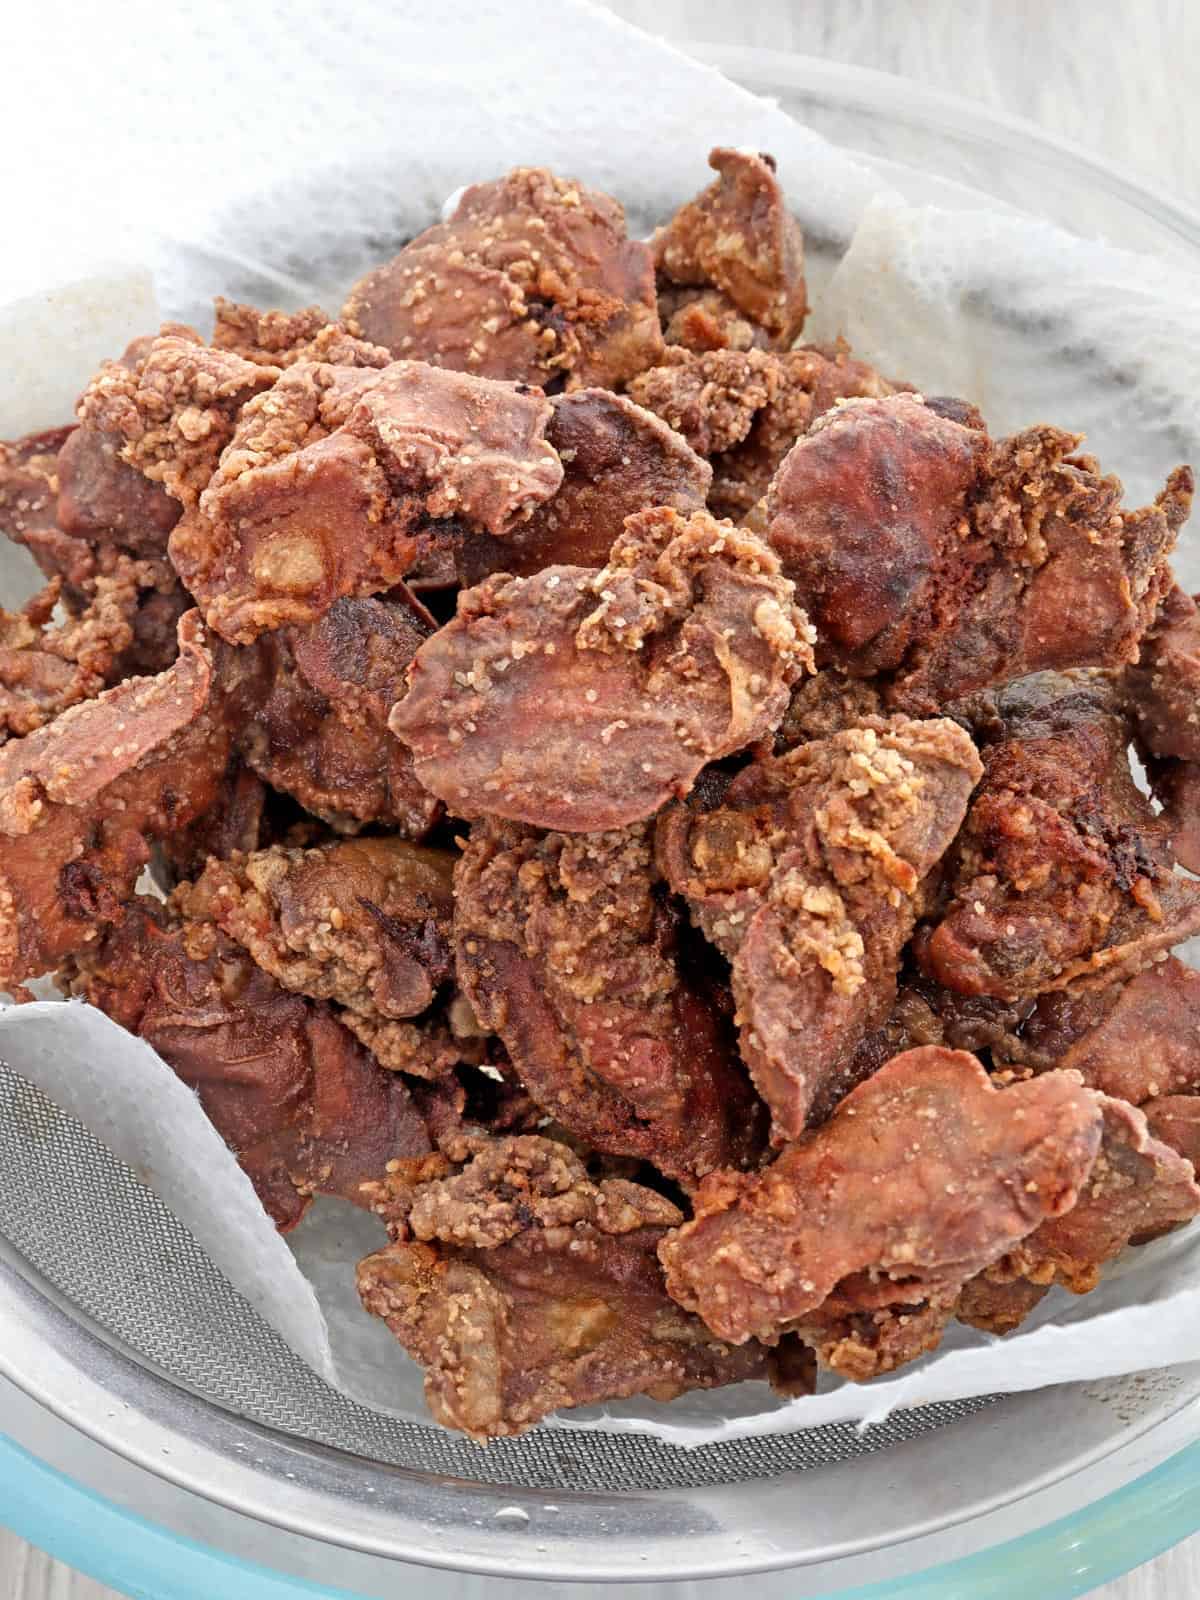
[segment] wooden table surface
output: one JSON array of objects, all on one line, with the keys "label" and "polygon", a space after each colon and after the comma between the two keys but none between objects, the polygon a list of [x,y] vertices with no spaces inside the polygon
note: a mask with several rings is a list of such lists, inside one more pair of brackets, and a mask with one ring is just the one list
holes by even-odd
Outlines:
[{"label": "wooden table surface", "polygon": [[[1015,113],[1076,141],[1200,209],[1200,98],[1195,79],[1200,53],[1200,7],[1191,0],[741,0],[615,0],[611,8],[629,20],[676,41],[692,39],[795,50],[891,71]],[[0,1600],[115,1600],[113,1592],[68,1569],[0,1530]],[[1097,1600],[1189,1600],[1200,1594],[1200,1542],[1200,1536],[1096,1593]]]}]

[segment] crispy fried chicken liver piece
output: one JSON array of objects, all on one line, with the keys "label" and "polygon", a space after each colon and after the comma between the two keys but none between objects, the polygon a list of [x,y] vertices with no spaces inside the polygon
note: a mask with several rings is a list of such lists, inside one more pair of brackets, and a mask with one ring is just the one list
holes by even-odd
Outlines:
[{"label": "crispy fried chicken liver piece", "polygon": [[17,611],[0,610],[0,740],[33,732],[73,705],[97,695],[113,680],[115,667],[133,641],[131,618],[137,609],[139,596],[136,582],[101,581],[96,596],[81,616],[56,623],[53,616],[61,595],[61,581],[52,582]]},{"label": "crispy fried chicken liver piece", "polygon": [[585,389],[554,398],[546,436],[563,463],[564,475],[558,492],[534,511],[528,521],[502,538],[468,534],[456,551],[458,572],[464,585],[474,585],[495,570],[529,576],[552,564],[603,567],[628,515],[666,505],[687,514],[704,508],[713,472],[680,435],[655,415],[626,398],[602,389]]},{"label": "crispy fried chicken liver piece", "polygon": [[966,1285],[958,1310],[959,1319],[991,1332],[1008,1332],[1029,1314],[1049,1287],[1058,1283],[1077,1295],[1091,1292],[1098,1284],[1102,1267],[1128,1246],[1154,1238],[1200,1213],[1200,1192],[1191,1162],[1152,1135],[1145,1116],[1126,1102],[1099,1094],[1093,1096],[1104,1118],[1101,1150],[1072,1210],[1051,1218],[985,1270],[979,1279]]},{"label": "crispy fried chicken liver piece", "polygon": [[212,680],[211,659],[194,611],[180,625],[181,654],[173,667],[155,678],[131,679],[62,713],[51,723],[0,748],[0,985],[8,987],[53,969],[66,956],[95,939],[105,924],[118,918],[149,855],[149,841],[207,811],[215,801],[229,756],[230,739],[220,717],[208,710]]},{"label": "crispy fried chicken liver piece", "polygon": [[800,1328],[834,1296],[839,1313],[857,1300],[869,1309],[941,1300],[1052,1217],[1072,1208],[1100,1149],[1101,1117],[1096,1098],[1067,1073],[1050,1074],[1003,1091],[996,1090],[975,1057],[931,1046],[899,1055],[847,1097],[826,1125],[787,1148],[770,1168],[755,1174],[713,1173],[695,1195],[695,1218],[668,1236],[660,1248],[670,1294],[726,1341],[772,1340],[788,1328]]},{"label": "crispy fried chicken liver piece", "polygon": [[383,1071],[327,1007],[286,991],[210,924],[183,921],[157,902],[138,897],[121,923],[76,964],[71,987],[123,1026],[140,1035],[199,1096],[206,1114],[235,1154],[273,1220],[284,1231],[298,1223],[314,1193],[335,1194],[365,1205],[359,1186],[380,1174],[390,1160],[424,1154],[430,1147],[428,1134],[401,1078]]},{"label": "crispy fried chicken liver piece", "polygon": [[242,709],[236,736],[245,761],[265,782],[297,799],[306,809],[343,830],[369,823],[382,823],[417,841],[425,836],[441,814],[441,804],[415,778],[411,751],[387,729],[389,709],[404,691],[407,665],[432,628],[426,613],[400,589],[391,598],[340,599],[314,624],[269,632],[246,649],[218,646],[218,670]]},{"label": "crispy fried chicken liver piece", "polygon": [[457,617],[419,649],[410,670],[411,689],[391,714],[391,728],[413,749],[417,778],[459,816],[496,815],[545,827],[591,832],[647,818],[670,797],[687,793],[701,768],[769,733],[785,712],[790,688],[810,661],[809,631],[771,552],[755,537],[697,512],[687,519],[665,507],[630,517],[604,569],[557,565],[524,580],[498,574],[459,596]]},{"label": "crispy fried chicken liver piece", "polygon": [[177,890],[175,903],[190,920],[209,920],[248,951],[257,964],[287,990],[334,1002],[366,1017],[399,1019],[416,1016],[431,1005],[436,990],[453,972],[450,933],[454,856],[449,852],[423,848],[393,836],[336,841],[308,849],[277,845],[245,856],[211,861],[196,883]]},{"label": "crispy fried chicken liver piece", "polygon": [[582,835],[547,834],[490,820],[475,827],[457,871],[454,924],[459,980],[481,1024],[499,1034],[527,1090],[561,1125],[599,1151],[650,1160],[671,1177],[690,1180],[719,1166],[744,1166],[762,1150],[766,1123],[708,985],[684,975],[677,952],[677,915],[655,892],[650,833],[646,826]]},{"label": "crispy fried chicken liver piece", "polygon": [[[81,394],[78,410],[84,441],[84,465],[75,468],[99,475],[86,499],[88,527],[63,512],[62,496],[73,492],[70,475],[60,476],[60,524],[69,532],[98,534],[96,495],[102,487],[119,503],[125,491],[111,480],[109,453],[94,446],[94,435],[104,436],[116,446],[117,458],[186,507],[195,507],[234,431],[241,408],[253,395],[270,388],[279,373],[233,354],[205,346],[191,330],[179,330],[145,341],[135,360],[107,361]],[[125,532],[136,532],[149,508],[137,504],[127,512]]]},{"label": "crispy fried chicken liver piece", "polygon": [[804,348],[770,355],[754,347],[744,351],[722,348],[698,353],[669,347],[662,364],[640,375],[629,385],[629,395],[681,432],[697,452],[711,459],[714,475],[708,503],[715,514],[742,521],[766,494],[776,471],[798,438],[840,399],[882,396],[893,393],[894,386],[841,345]]},{"label": "crispy fried chicken liver piece", "polygon": [[897,709],[927,713],[989,684],[1046,668],[1123,665],[1136,659],[1139,643],[1170,580],[1166,559],[1190,504],[1191,474],[1178,468],[1154,506],[1124,512],[1119,479],[1101,476],[1093,458],[1075,454],[1079,438],[1042,425],[998,442],[924,404],[919,397],[904,394],[846,404],[818,421],[793,447],[773,481],[767,509],[770,538],[819,630],[822,662],[860,676],[888,673],[890,698]]},{"label": "crispy fried chicken liver piece", "polygon": [[899,717],[858,727],[747,767],[733,779],[722,805],[707,811],[685,805],[666,813],[657,824],[658,858],[671,887],[686,898],[703,931],[732,961],[743,1057],[772,1113],[776,1139],[796,1138],[815,1109],[826,1111],[826,1088],[839,1080],[868,1032],[884,1022],[895,998],[900,957],[921,909],[922,883],[953,841],[982,768],[973,745],[959,725],[944,719],[920,723]]},{"label": "crispy fried chicken liver piece", "polygon": [[61,449],[73,430],[68,426],[28,435],[14,441],[0,441],[0,532],[15,543],[24,543],[27,534],[55,525],[55,510],[58,492],[58,460]]},{"label": "crispy fried chicken liver piece", "polygon": [[719,176],[654,234],[651,244],[658,276],[669,285],[693,287],[702,293],[716,291],[728,305],[762,328],[774,344],[786,349],[800,332],[808,309],[804,273],[803,239],[798,225],[788,212],[772,156],[719,147],[709,153],[709,165]]},{"label": "crispy fried chicken liver piece", "polygon": [[1173,871],[1164,825],[1131,779],[1127,755],[1128,728],[1110,684],[1093,674],[1066,675],[1045,673],[1012,684],[995,699],[1002,737],[985,751],[985,776],[960,837],[950,903],[936,925],[918,939],[917,956],[923,971],[950,990],[1013,999],[1063,987],[1077,979],[1114,982],[1150,963],[1156,954],[1200,929],[1200,890]]},{"label": "crispy fried chicken liver piece", "polygon": [[545,1138],[518,1137],[479,1142],[476,1154],[458,1171],[440,1156],[400,1164],[376,1190],[375,1209],[385,1218],[396,1242],[360,1263],[357,1282],[366,1310],[383,1318],[409,1354],[426,1369],[426,1399],[436,1420],[479,1439],[518,1434],[559,1408],[641,1393],[664,1401],[688,1390],[767,1376],[766,1353],[755,1345],[733,1350],[667,1297],[655,1251],[665,1232],[681,1215],[671,1202],[638,1184],[616,1178],[593,1183],[572,1151]]},{"label": "crispy fried chicken liver piece", "polygon": [[440,370],[420,362],[395,362],[380,371],[303,362],[289,368],[271,389],[243,409],[236,432],[198,506],[175,528],[170,541],[171,559],[215,630],[234,643],[248,644],[265,630],[314,622],[341,596],[369,596],[389,589],[414,565],[435,519],[455,518],[466,529],[502,537],[556,491],[562,479],[562,464],[544,436],[551,409],[543,395],[519,387]]},{"label": "crispy fried chicken liver piece", "polygon": [[1098,988],[1086,984],[1043,995],[1006,1052],[1010,1059],[1039,1068],[1060,1067],[1077,1070],[1089,1086],[1139,1107],[1155,1098],[1200,1092],[1200,974],[1173,957],[1153,964],[1124,983]]},{"label": "crispy fried chicken liver piece", "polygon": [[1153,625],[1143,640],[1138,662],[1126,668],[1124,681],[1142,745],[1153,756],[1200,761],[1200,607],[1176,584],[1166,596]]},{"label": "crispy fried chicken liver piece", "polygon": [[569,389],[591,385],[615,388],[658,358],[662,345],[655,298],[653,264],[648,246],[627,237],[623,209],[614,199],[543,169],[518,168],[502,179],[467,187],[452,217],[418,235],[390,262],[371,271],[353,287],[342,312],[350,331],[389,349],[395,357],[416,359],[479,376],[545,385],[565,381]]},{"label": "crispy fried chicken liver piece", "polygon": [[1167,596],[1151,630],[1144,639],[1138,663],[1126,668],[1124,682],[1153,791],[1169,820],[1176,857],[1191,872],[1200,872],[1200,612],[1194,599],[1175,586]]}]

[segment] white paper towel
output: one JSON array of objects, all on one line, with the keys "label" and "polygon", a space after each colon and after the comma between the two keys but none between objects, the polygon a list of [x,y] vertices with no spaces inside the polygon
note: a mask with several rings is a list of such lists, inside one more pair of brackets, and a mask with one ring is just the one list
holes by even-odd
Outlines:
[{"label": "white paper towel", "polygon": [[[849,334],[859,353],[932,392],[957,392],[979,403],[998,430],[1040,419],[1089,430],[1091,443],[1140,495],[1151,492],[1177,458],[1200,458],[1200,302],[1186,277],[1110,245],[1078,242],[1048,225],[978,210],[947,212],[907,205],[869,170],[764,103],[586,3],[375,5],[306,10],[301,31],[290,8],[217,1],[187,9],[134,0],[119,11],[50,3],[10,21],[5,53],[23,69],[8,76],[0,120],[5,149],[38,148],[10,179],[8,215],[24,221],[17,247],[0,253],[0,434],[61,422],[91,368],[162,314],[207,325],[215,292],[292,306],[314,298],[334,309],[352,278],[434,217],[449,191],[519,163],[549,163],[617,194],[643,229],[704,183],[706,148],[720,142],[771,149],[810,240],[826,242],[810,338]],[[237,1287],[320,1374],[375,1407],[423,1419],[419,1373],[354,1295],[354,1262],[380,1238],[376,1221],[339,1203],[320,1202],[288,1244],[279,1238],[193,1097],[148,1048],[87,1007],[49,1002],[0,1012],[0,1054],[123,1155],[184,1221]],[[784,1404],[755,1384],[658,1405],[637,1400],[575,1414],[562,1425],[636,1429],[687,1444],[886,1413],[892,1407],[1113,1374],[1192,1359],[1200,1292],[1200,1228],[1131,1254],[1090,1298],[1052,1294],[1022,1331],[1002,1343],[957,1328],[940,1354],[866,1388],[832,1383],[816,1398]],[[1194,550],[1181,563],[1192,588],[1200,585]],[[17,566],[6,558],[0,578],[15,590]]]}]

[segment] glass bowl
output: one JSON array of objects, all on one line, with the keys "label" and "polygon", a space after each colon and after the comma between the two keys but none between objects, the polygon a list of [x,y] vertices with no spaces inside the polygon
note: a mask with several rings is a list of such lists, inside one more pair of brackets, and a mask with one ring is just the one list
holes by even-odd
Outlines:
[{"label": "glass bowl", "polygon": [[[1200,1527],[1200,1370],[1187,1368],[1006,1398],[886,1449],[763,1477],[748,1471],[724,1483],[614,1493],[579,1482],[550,1492],[496,1479],[379,1464],[250,1419],[184,1389],[76,1307],[0,1240],[0,1462],[0,1518],[29,1539],[115,1587],[165,1600],[226,1594],[274,1600],[290,1595],[387,1595],[416,1580],[428,1594],[527,1593],[525,1579],[635,1583],[641,1592],[678,1579],[714,1579],[711,1596],[740,1594],[749,1571],[764,1594],[929,1600],[1035,1593],[1047,1600],[1067,1600],[1138,1564]],[[1200,267],[1200,219],[1085,154],[1022,123],[890,76],[818,60],[748,49],[697,47],[696,54],[883,170],[907,199],[955,208],[985,202],[1045,217],[1083,236],[1111,238],[1192,269]],[[580,1436],[560,1433],[564,1454]]]}]

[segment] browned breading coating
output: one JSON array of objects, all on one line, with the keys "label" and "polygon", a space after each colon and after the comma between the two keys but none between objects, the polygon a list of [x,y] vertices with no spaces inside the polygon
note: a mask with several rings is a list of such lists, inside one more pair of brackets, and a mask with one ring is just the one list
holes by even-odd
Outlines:
[{"label": "browned breading coating", "polygon": [[1149,633],[1144,637],[1138,663],[1125,669],[1124,684],[1151,784],[1169,822],[1176,859],[1191,872],[1200,872],[1200,607],[1176,585],[1167,595]]},{"label": "browned breading coating", "polygon": [[538,392],[402,361],[378,371],[304,362],[288,368],[275,385],[246,407],[208,488],[170,537],[170,557],[214,629],[234,643],[250,643],[265,630],[314,622],[341,596],[364,596],[388,590],[414,565],[432,521],[453,518],[467,529],[502,537],[554,493],[562,480],[562,464],[544,436],[551,406]]},{"label": "browned breading coating", "polygon": [[293,796],[309,811],[343,831],[379,822],[419,841],[441,816],[441,803],[416,780],[411,753],[386,727],[389,709],[404,692],[407,666],[432,627],[421,606],[398,589],[387,599],[342,599],[310,626],[276,630],[246,648],[217,647],[218,673],[239,706],[237,740],[246,764],[274,788]]},{"label": "browned breading coating", "polygon": [[287,992],[211,924],[187,922],[157,902],[140,897],[102,943],[75,964],[70,987],[153,1047],[178,1076],[197,1092],[206,1114],[237,1157],[272,1219],[284,1231],[298,1224],[314,1193],[335,1194],[366,1205],[360,1186],[377,1176],[391,1159],[421,1155],[430,1149],[429,1137],[402,1079],[383,1071],[326,1006]]},{"label": "browned breading coating", "polygon": [[845,1099],[827,1124],[786,1149],[773,1165],[758,1174],[717,1173],[695,1195],[695,1215],[659,1247],[670,1293],[687,1309],[699,1313],[718,1336],[734,1343],[753,1337],[769,1342],[787,1329],[800,1329],[831,1300],[839,1316],[856,1303],[869,1310],[941,1304],[966,1281],[1023,1240],[1048,1218],[1069,1212],[1088,1177],[1100,1147],[1101,1115],[1097,1098],[1067,1073],[1050,1074],[1002,1091],[995,1089],[975,1057],[929,1046],[899,1055]]},{"label": "browned breading coating", "polygon": [[[233,434],[241,407],[254,395],[272,386],[278,370],[248,362],[233,353],[212,349],[188,332],[166,333],[150,341],[136,362],[107,361],[82,393],[78,406],[81,430],[116,440],[119,458],[187,507],[195,506]],[[63,520],[60,507],[60,521],[70,533],[90,531]]]},{"label": "browned breading coating", "polygon": [[319,307],[311,306],[294,313],[260,309],[217,296],[213,347],[228,351],[254,363],[282,369],[303,361],[322,362],[351,367],[381,368],[390,364],[393,358],[388,350],[355,337],[340,323],[331,321]]},{"label": "browned breading coating", "polygon": [[495,570],[529,576],[552,564],[603,567],[627,516],[654,507],[667,506],[687,514],[704,508],[713,471],[663,419],[622,397],[602,389],[585,389],[555,398],[546,436],[562,462],[565,475],[557,492],[503,539],[468,534],[455,554],[462,583],[473,585]]},{"label": "browned breading coating", "polygon": [[845,399],[876,398],[894,393],[898,386],[884,378],[871,366],[852,357],[847,346],[840,342],[832,346],[805,346],[775,356],[779,376],[775,394],[754,418],[743,440],[713,461],[714,480],[709,502],[714,514],[742,521],[768,492],[775,473],[798,438],[817,420]]},{"label": "browned breading coating", "polygon": [[286,989],[339,1005],[370,1018],[410,1018],[426,1010],[454,970],[449,940],[455,856],[449,852],[427,849],[391,836],[338,841],[307,849],[275,846],[247,855],[211,861],[196,883],[179,888],[173,902],[189,920],[209,920],[248,951],[256,963]]},{"label": "browned breading coating", "polygon": [[[104,444],[115,462],[107,484],[117,483],[118,495],[109,497],[103,481],[82,485],[78,470],[81,430],[67,426],[0,446],[0,531],[27,548],[47,580],[62,582],[56,596],[79,626],[60,625],[48,641],[43,624],[28,626],[10,618],[6,651],[5,683],[10,731],[27,731],[38,724],[38,709],[63,708],[131,675],[150,675],[167,668],[175,657],[177,622],[191,604],[160,552],[179,505],[117,458],[112,440]],[[137,515],[138,485],[164,497],[172,515],[166,526],[156,525],[153,510]],[[81,494],[91,512],[106,512],[109,522],[96,526],[79,512]],[[128,495],[120,488],[126,473],[135,486]],[[115,642],[127,626],[129,634],[124,646]],[[100,660],[100,651],[112,654],[106,665]],[[66,661],[77,664],[79,672],[63,666]],[[65,531],[83,524],[84,533]]]},{"label": "browned breading coating", "polygon": [[658,297],[659,312],[667,347],[679,347],[699,353],[716,350],[736,350],[765,349],[773,342],[766,328],[744,316],[720,290],[685,288],[660,282]]},{"label": "browned breading coating", "polygon": [[558,1408],[638,1394],[666,1400],[687,1391],[767,1375],[766,1353],[756,1346],[732,1350],[667,1297],[655,1251],[665,1232],[682,1214],[655,1192],[621,1179],[592,1183],[580,1161],[564,1146],[542,1138],[520,1137],[481,1143],[477,1154],[458,1172],[441,1156],[401,1163],[378,1188],[375,1205],[397,1241],[360,1263],[357,1282],[366,1310],[383,1318],[409,1354],[426,1369],[426,1399],[436,1420],[479,1439],[518,1434]]},{"label": "browned breading coating", "polygon": [[58,493],[58,459],[60,450],[73,430],[68,426],[25,436],[13,442],[0,441],[0,533],[17,543],[25,543],[25,535],[55,525],[55,509]]},{"label": "browned breading coating", "polygon": [[1200,1214],[1200,1192],[1191,1162],[1151,1135],[1145,1115],[1125,1102],[1099,1094],[1093,1096],[1104,1118],[1101,1150],[1073,1208],[1048,1220],[984,1271],[981,1286],[971,1286],[958,1315],[975,1326],[1002,1333],[1018,1325],[1041,1298],[1028,1288],[1013,1288],[1011,1300],[989,1305],[993,1289],[1020,1284],[1044,1290],[1058,1283],[1077,1295],[1091,1292],[1099,1281],[1101,1268],[1131,1243],[1145,1242]]},{"label": "browned breading coating", "polygon": [[389,349],[396,358],[409,358],[481,376],[543,385],[565,379],[568,389],[595,384],[615,388],[658,358],[662,345],[655,295],[653,264],[648,246],[627,237],[623,209],[614,199],[542,169],[517,168],[502,179],[468,187],[451,218],[420,233],[392,261],[368,273],[352,290],[341,313],[351,332]]},{"label": "browned breading coating", "polygon": [[136,580],[128,576],[125,581],[109,578],[99,580],[91,604],[79,615],[56,623],[53,617],[61,595],[61,581],[54,581],[14,613],[0,608],[0,739],[31,733],[74,704],[97,695],[114,680],[114,669],[133,643],[131,619],[138,606],[139,593]]},{"label": "browned breading coating", "polygon": [[918,942],[919,965],[939,983],[960,993],[1015,998],[1064,987],[1073,981],[1115,982],[1150,963],[1156,955],[1200,929],[1200,890],[1173,871],[1165,828],[1133,781],[1127,759],[1128,728],[1110,684],[1093,674],[1063,675],[1046,672],[1011,684],[996,700],[1002,737],[985,751],[985,776],[958,842],[951,901],[938,921]]},{"label": "browned breading coating", "polygon": [[715,515],[743,521],[766,495],[774,475],[798,437],[842,399],[887,396],[896,388],[868,365],[852,358],[843,343],[830,347],[807,347],[770,355],[754,347],[744,350],[720,348],[698,352],[669,347],[662,365],[649,370],[629,384],[629,396],[656,413],[684,435],[697,452],[711,458],[714,476],[708,502]]},{"label": "browned breading coating", "polygon": [[1137,663],[1126,668],[1124,681],[1142,745],[1153,756],[1200,761],[1200,607],[1176,584],[1167,594],[1150,630],[1144,637]]},{"label": "browned breading coating", "polygon": [[672,347],[665,352],[663,364],[644,372],[628,386],[631,399],[663,418],[699,454],[708,458],[728,451],[746,439],[755,418],[779,394],[781,369],[776,358],[760,350],[737,351],[719,350],[697,354]]},{"label": "browned breading coating", "polygon": [[786,349],[801,331],[807,310],[802,235],[787,209],[772,156],[719,147],[711,151],[708,164],[719,176],[653,235],[652,248],[657,272],[669,284],[718,291],[733,308],[764,329],[776,345]]},{"label": "browned breading coating", "polygon": [[1178,468],[1153,507],[1123,511],[1119,479],[1101,476],[1094,459],[1076,454],[1079,437],[1043,425],[994,444],[976,426],[964,426],[913,396],[901,394],[846,404],[816,422],[791,450],[773,481],[767,508],[770,538],[819,630],[819,661],[860,676],[888,673],[890,701],[899,709],[925,714],[988,684],[1046,668],[1131,663],[1170,578],[1166,560],[1190,504],[1191,472]]},{"label": "browned breading coating", "polygon": [[691,1179],[720,1166],[741,1166],[752,1160],[762,1148],[766,1124],[714,998],[698,972],[688,974],[679,960],[677,915],[655,892],[650,831],[645,825],[600,834],[544,834],[509,824],[490,822],[475,826],[457,871],[454,928],[460,982],[481,1024],[499,1034],[527,1090],[561,1125],[599,1151],[649,1160],[671,1176]]},{"label": "browned breading coating", "polygon": [[785,712],[791,687],[811,661],[809,631],[770,552],[758,538],[697,512],[688,519],[665,507],[630,517],[602,570],[555,565],[526,580],[497,574],[459,596],[457,617],[417,651],[408,694],[392,712],[391,727],[413,750],[418,779],[459,816],[497,815],[546,827],[588,832],[647,818],[670,797],[687,793],[700,769],[770,733]]},{"label": "browned breading coating", "polygon": [[216,800],[229,755],[230,737],[220,718],[207,712],[213,675],[211,661],[194,611],[180,625],[181,652],[174,666],[156,678],[131,679],[62,713],[51,723],[0,748],[0,984],[7,988],[53,969],[68,955],[95,940],[105,924],[120,917],[150,852],[150,842],[206,812]]},{"label": "browned breading coating", "polygon": [[924,1298],[887,1303],[890,1287],[885,1279],[875,1294],[862,1279],[850,1281],[844,1294],[833,1293],[819,1309],[806,1315],[797,1326],[801,1331],[790,1336],[801,1338],[814,1352],[818,1365],[852,1382],[862,1383],[894,1370],[936,1350],[955,1312],[956,1300],[952,1291],[933,1291]]},{"label": "browned breading coating", "polygon": [[663,814],[657,832],[659,862],[672,888],[686,898],[703,932],[731,959],[743,1057],[771,1112],[777,1141],[801,1134],[817,1101],[824,1111],[826,1084],[839,1081],[866,1034],[884,1022],[895,998],[900,958],[920,912],[923,882],[953,841],[982,768],[971,739],[948,719],[919,723],[900,717],[863,726],[747,766],[732,781],[721,805],[709,810],[683,805]]},{"label": "browned breading coating", "polygon": [[1190,872],[1200,874],[1200,761],[1166,759],[1146,760],[1147,771],[1154,797],[1161,803],[1163,819],[1169,831],[1172,849],[1178,863]]}]

